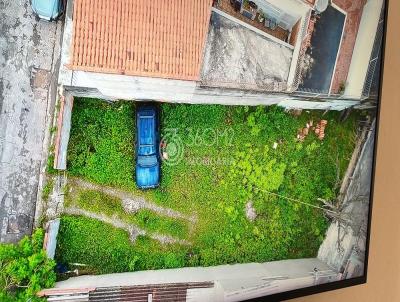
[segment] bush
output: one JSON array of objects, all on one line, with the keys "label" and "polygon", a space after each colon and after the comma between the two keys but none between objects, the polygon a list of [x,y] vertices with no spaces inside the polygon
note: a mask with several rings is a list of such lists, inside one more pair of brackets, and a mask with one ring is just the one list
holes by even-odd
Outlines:
[{"label": "bush", "polygon": [[76,176],[82,176],[96,182],[103,184],[109,184],[124,187],[134,186],[134,163],[135,113],[134,103],[130,102],[118,102],[109,104],[102,100],[86,99],[81,99],[77,98],[74,102],[74,107],[72,115],[72,123],[71,136],[68,148],[68,159],[67,163],[69,173]]},{"label": "bush", "polygon": [[252,148],[252,144],[246,144],[244,151],[237,151],[235,154],[235,159],[232,164],[230,175],[233,181],[240,183],[246,196],[242,196],[246,199],[252,199],[257,194],[264,194],[262,191],[272,192],[277,191],[283,182],[286,165],[283,163],[277,163],[277,160],[270,154],[268,146],[264,146],[263,150],[256,148]]},{"label": "bush", "polygon": [[165,268],[179,268],[185,266],[185,259],[179,255],[177,255],[173,253],[167,253],[164,258],[164,264]]},{"label": "bush", "polygon": [[41,300],[36,297],[36,293],[43,288],[48,288],[53,286],[56,280],[56,275],[54,271],[55,263],[53,260],[47,258],[46,254],[42,247],[43,245],[44,231],[38,228],[33,234],[31,238],[25,237],[17,244],[0,244],[0,301],[30,301]]}]

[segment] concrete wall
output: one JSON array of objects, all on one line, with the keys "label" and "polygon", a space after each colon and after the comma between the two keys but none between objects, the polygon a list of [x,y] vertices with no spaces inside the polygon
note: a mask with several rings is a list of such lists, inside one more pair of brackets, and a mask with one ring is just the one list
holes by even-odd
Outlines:
[{"label": "concrete wall", "polygon": [[61,98],[60,106],[60,110],[58,115],[57,128],[57,134],[55,142],[55,153],[54,168],[61,170],[66,170],[67,166],[67,155],[68,143],[70,135],[71,123],[72,112],[73,102],[73,97],[71,93],[66,93],[66,95]]},{"label": "concrete wall", "polygon": [[298,84],[295,84],[295,79],[297,75],[296,73],[298,64],[300,63],[299,60],[303,59],[301,55],[303,41],[306,35],[307,35],[307,31],[311,13],[310,10],[306,10],[306,12],[302,17],[300,21],[301,27],[294,42],[295,48],[294,48],[292,60],[288,78],[287,83],[289,89],[292,90],[297,90],[297,88]]},{"label": "concrete wall", "polygon": [[196,289],[196,293],[192,292],[190,301],[204,301],[204,294],[208,297],[209,301],[238,301],[295,289],[338,280],[339,275],[318,259],[313,258],[307,259],[289,260],[261,263],[226,265],[211,267],[193,267],[187,268],[137,272],[92,276],[81,276],[56,283],[56,289],[89,288],[139,285],[171,283],[213,281],[214,289]]},{"label": "concrete wall", "polygon": [[345,193],[341,210],[341,216],[342,222],[334,221],[328,229],[324,240],[320,247],[318,254],[318,258],[339,272],[343,273],[344,278],[358,277],[363,275],[366,248],[368,216],[373,162],[374,141],[375,133],[375,126],[373,125],[363,146],[360,153],[355,167],[350,179],[350,183]]},{"label": "concrete wall", "polygon": [[72,70],[68,69],[67,66],[70,62],[71,58],[73,27],[72,13],[73,11],[73,4],[74,0],[68,0],[66,9],[65,14],[64,27],[62,44],[61,55],[61,60],[59,72],[58,81],[59,85],[71,85],[72,74]]},{"label": "concrete wall", "polygon": [[116,100],[120,99],[131,100],[149,100],[162,101],[177,103],[202,104],[243,105],[272,105],[276,104],[288,108],[320,109],[323,110],[342,110],[360,103],[355,100],[333,99],[326,99],[310,100],[310,98],[296,98],[284,93],[269,93],[261,91],[251,91],[235,89],[216,88],[199,86],[196,82],[130,76],[110,74],[92,73],[80,71],[74,71],[71,82],[73,86],[65,86],[65,89],[75,96],[84,96],[100,98],[108,100]]},{"label": "concrete wall", "polygon": [[362,93],[366,76],[368,70],[369,62],[374,43],[377,28],[383,3],[383,0],[368,0],[365,6],[364,6],[362,18],[360,24],[355,46],[347,79],[347,85],[345,91],[345,95],[350,95],[356,97],[361,98]]}]

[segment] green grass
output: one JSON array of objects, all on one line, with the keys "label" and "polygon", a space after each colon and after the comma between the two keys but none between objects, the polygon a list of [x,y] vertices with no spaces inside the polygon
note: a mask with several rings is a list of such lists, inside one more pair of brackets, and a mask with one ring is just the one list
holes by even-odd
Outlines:
[{"label": "green grass", "polygon": [[58,243],[56,258],[57,262],[70,263],[82,263],[88,265],[98,273],[105,273],[120,272],[161,268],[169,268],[178,267],[185,263],[188,251],[179,246],[170,245],[164,246],[155,241],[145,237],[138,237],[134,246],[131,244],[127,233],[121,230],[93,219],[76,216],[62,216],[62,222],[57,239]]},{"label": "green grass", "polygon": [[[322,117],[328,121],[325,140],[319,141],[312,132],[302,144],[296,141],[297,130],[302,127],[312,118],[316,123],[324,114],[318,111],[304,112],[298,117],[290,115],[277,107],[255,107],[207,105],[181,105],[161,104],[163,135],[177,134],[184,148],[183,159],[175,166],[163,164],[161,186],[155,190],[139,192],[134,182],[134,104],[122,102],[111,105],[96,100],[78,99],[74,103],[71,137],[68,153],[68,170],[70,174],[102,184],[114,186],[137,193],[158,204],[189,214],[197,214],[198,220],[190,236],[192,246],[189,251],[184,247],[162,247],[160,253],[164,256],[176,255],[180,260],[174,263],[180,266],[214,265],[230,263],[260,262],[292,258],[315,257],[329,223],[321,211],[265,193],[271,192],[315,205],[321,205],[317,198],[334,199],[339,190],[337,175],[339,166],[339,180],[343,177],[355,144],[358,115],[353,113],[345,122],[339,122],[339,113],[329,112]],[[77,231],[61,232],[58,253],[59,260],[90,263],[99,270],[104,269],[94,260],[114,250],[104,226],[92,235],[87,225],[81,223]],[[147,229],[170,233],[174,228],[162,217],[145,218]],[[118,238],[134,252],[147,250],[153,256],[152,247],[140,243],[130,244],[126,236],[119,233]],[[73,235],[92,242],[93,249],[80,256],[80,246],[67,238]],[[252,200],[258,215],[254,222],[249,222],[245,216],[245,204]],[[71,230],[76,217],[62,218],[61,230]],[[151,268],[163,268],[162,264],[148,260]],[[107,271],[120,271],[124,269],[116,264],[115,268],[110,264]],[[126,265],[125,256],[121,256],[118,261]],[[136,269],[147,269],[146,265],[138,265]],[[279,145],[276,150],[271,147],[276,141]],[[70,256],[63,256],[68,252]]]},{"label": "green grass", "polygon": [[65,201],[65,206],[74,206],[89,211],[100,214],[104,214],[110,217],[114,217],[125,222],[125,223],[137,225],[150,233],[157,233],[174,236],[183,239],[188,238],[188,226],[186,222],[168,217],[162,217],[147,209],[142,209],[135,213],[127,213],[124,209],[119,199],[107,195],[101,192],[95,191],[74,189],[79,191],[75,194],[68,194]]},{"label": "green grass", "polygon": [[49,198],[54,186],[54,179],[50,177],[48,177],[47,181],[44,187],[43,188],[42,193],[42,197],[43,201],[48,201]]},{"label": "green grass", "polygon": [[68,171],[73,175],[78,175],[99,183],[125,187],[129,187],[132,183],[132,179],[134,172],[134,142],[135,120],[134,106],[131,103],[121,102],[111,106],[105,102],[89,99],[81,100],[77,99],[74,105],[72,120],[71,139],[69,144],[68,157]]}]

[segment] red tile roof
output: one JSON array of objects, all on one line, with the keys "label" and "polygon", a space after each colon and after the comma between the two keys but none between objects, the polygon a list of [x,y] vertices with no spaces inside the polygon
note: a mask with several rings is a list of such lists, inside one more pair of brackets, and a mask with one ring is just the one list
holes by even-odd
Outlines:
[{"label": "red tile roof", "polygon": [[73,22],[74,23],[72,61],[69,67],[74,70],[167,78],[187,80],[198,80],[200,72],[204,46],[208,30],[211,12],[212,0],[74,0]]}]

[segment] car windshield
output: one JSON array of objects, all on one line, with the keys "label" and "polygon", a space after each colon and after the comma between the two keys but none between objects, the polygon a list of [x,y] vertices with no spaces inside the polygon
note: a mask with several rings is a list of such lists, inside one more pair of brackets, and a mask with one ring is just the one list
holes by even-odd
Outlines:
[{"label": "car windshield", "polygon": [[138,159],[137,164],[142,167],[152,167],[156,165],[157,163],[157,157],[154,155],[150,155],[152,156],[139,156]]}]

